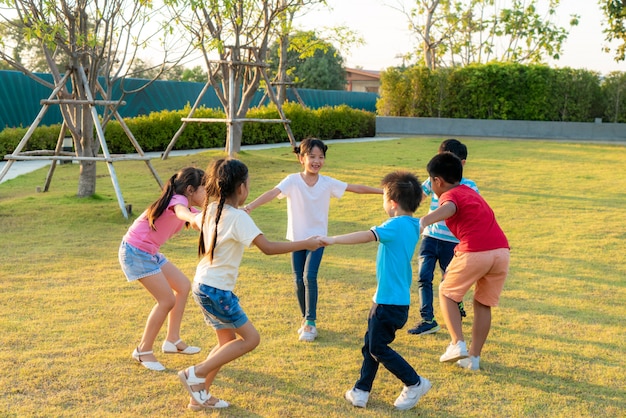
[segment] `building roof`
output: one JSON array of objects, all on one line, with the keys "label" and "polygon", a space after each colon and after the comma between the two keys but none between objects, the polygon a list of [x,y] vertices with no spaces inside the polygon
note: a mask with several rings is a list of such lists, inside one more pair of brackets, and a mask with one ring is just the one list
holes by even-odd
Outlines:
[{"label": "building roof", "polygon": [[376,81],[380,80],[380,71],[367,70],[350,68],[345,68],[346,74],[347,79],[352,80],[357,80],[366,81],[373,80],[371,81],[377,80]]}]

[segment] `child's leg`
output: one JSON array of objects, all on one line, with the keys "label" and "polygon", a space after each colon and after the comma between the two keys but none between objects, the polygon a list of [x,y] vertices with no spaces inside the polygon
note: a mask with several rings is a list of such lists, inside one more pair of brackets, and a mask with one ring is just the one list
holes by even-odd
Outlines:
[{"label": "child's leg", "polygon": [[419,272],[418,288],[420,299],[420,314],[423,321],[432,321],[434,318],[433,303],[433,281],[436,262],[436,239],[429,237],[423,237],[419,250],[419,256],[418,260]]},{"label": "child's leg", "polygon": [[508,248],[486,251],[483,256],[489,266],[488,271],[477,281],[474,294],[474,320],[472,332],[472,341],[469,352],[473,356],[480,356],[482,349],[490,331],[491,319],[491,308],[498,305],[501,292],[502,292],[508,271],[510,254]]},{"label": "child's leg", "polygon": [[291,255],[292,269],[294,281],[294,285],[296,294],[301,312],[302,318],[304,319],[306,315],[306,301],[305,296],[304,273],[304,269],[306,261],[306,250],[302,250],[300,251],[292,252]]},{"label": "child's leg", "polygon": [[[175,302],[174,306],[169,313],[168,320],[168,326],[166,340],[174,343],[180,339],[180,330],[182,319],[191,287],[189,279],[172,263],[169,262],[162,266],[162,270],[169,284],[175,293]],[[180,343],[178,348],[182,350],[186,348],[186,343]]]},{"label": "child's leg", "polygon": [[[362,390],[370,391],[379,363],[381,364],[399,379],[407,386],[416,385],[420,380],[419,376],[410,364],[398,353],[389,346],[395,339],[395,333],[405,325],[408,318],[408,306],[384,305],[376,305],[375,314],[371,314],[368,324],[368,332],[363,349],[364,360],[360,378],[355,387]],[[377,362],[372,364],[371,359]],[[364,369],[369,366],[370,370]],[[370,389],[366,389],[369,384]]]},{"label": "child's leg", "polygon": [[218,338],[218,346],[212,350],[208,357],[202,362],[195,366],[195,370],[196,376],[203,378],[208,377],[209,373],[218,370],[222,366],[240,357],[256,348],[260,342],[260,335],[249,320],[242,326],[234,330],[230,329],[221,329],[216,331]]},{"label": "child's leg", "polygon": [[[149,315],[146,323],[141,341],[136,350],[142,352],[152,351],[154,342],[163,324],[169,313],[175,305],[176,299],[174,294],[164,274],[161,272],[138,280],[154,298],[156,302]],[[156,361],[156,357],[152,354],[147,354],[141,358],[149,362]]]},{"label": "child's leg", "polygon": [[318,273],[324,250],[324,246],[314,251],[307,251],[304,272],[305,300],[305,319],[311,321],[316,321],[316,313],[318,297],[318,288],[317,281]]},{"label": "child's leg", "polygon": [[461,315],[457,304],[459,303],[443,295],[442,291],[443,287],[440,287],[439,296],[440,306],[445,323],[450,334],[452,343],[455,343],[459,341],[464,341],[464,336],[463,336]]},{"label": "child's leg", "polygon": [[474,309],[474,319],[472,331],[472,339],[469,353],[471,356],[478,357],[481,355],[482,348],[489,334],[491,322],[491,307],[482,304],[474,299],[473,305]]}]

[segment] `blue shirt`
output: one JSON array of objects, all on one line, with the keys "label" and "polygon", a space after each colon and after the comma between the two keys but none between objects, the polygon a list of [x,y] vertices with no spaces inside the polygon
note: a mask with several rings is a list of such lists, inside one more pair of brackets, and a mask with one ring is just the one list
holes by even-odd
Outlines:
[{"label": "blue shirt", "polygon": [[377,288],[372,300],[379,304],[402,305],[410,305],[410,289],[413,274],[411,262],[419,237],[419,219],[411,216],[400,216],[390,218],[380,226],[370,228],[379,242],[376,264]]},{"label": "blue shirt", "polygon": [[[446,225],[445,221],[441,221],[430,225],[424,229],[422,235],[441,240],[450,242],[459,243],[459,241],[452,233]],[[431,200],[428,214],[439,208],[439,197],[432,192],[430,177],[422,183],[422,189],[425,195],[430,196]],[[462,177],[460,184],[465,185],[469,187],[476,192],[480,194],[478,189],[474,181]]]}]

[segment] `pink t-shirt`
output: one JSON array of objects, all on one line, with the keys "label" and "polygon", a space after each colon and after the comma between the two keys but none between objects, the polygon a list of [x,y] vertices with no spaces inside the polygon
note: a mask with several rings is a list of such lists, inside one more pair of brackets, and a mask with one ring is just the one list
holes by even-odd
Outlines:
[{"label": "pink t-shirt", "polygon": [[[182,195],[174,194],[171,199],[166,210],[156,219],[154,223],[156,230],[151,229],[145,211],[135,220],[123,238],[125,242],[141,250],[154,255],[159,251],[161,245],[178,232],[184,227],[185,221],[179,219],[176,215],[174,208],[177,205],[183,205],[188,208],[188,199]],[[194,212],[197,212],[194,207],[190,209]]]},{"label": "pink t-shirt", "polygon": [[456,213],[445,221],[448,228],[460,241],[455,250],[462,252],[480,252],[503,248],[509,248],[508,240],[497,222],[493,211],[485,200],[480,195],[470,188],[464,185],[460,185],[440,195],[440,206],[447,202],[453,202],[456,207]]}]

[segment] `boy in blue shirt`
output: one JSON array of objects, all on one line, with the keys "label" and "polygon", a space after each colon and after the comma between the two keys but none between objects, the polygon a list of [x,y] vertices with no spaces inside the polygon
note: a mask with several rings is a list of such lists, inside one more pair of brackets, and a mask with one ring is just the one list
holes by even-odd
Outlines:
[{"label": "boy in blue shirt", "polygon": [[[454,250],[459,241],[450,231],[445,222],[441,221],[428,226],[423,231],[418,255],[419,279],[417,285],[420,298],[420,309],[421,321],[407,332],[416,335],[426,335],[439,331],[440,327],[434,318],[433,299],[433,283],[435,267],[438,261],[443,277],[447,267],[454,255]],[[466,145],[455,139],[447,139],[440,144],[438,153],[450,152],[458,157],[464,166],[468,154]],[[439,197],[432,190],[430,177],[422,185],[423,195],[432,197],[428,214],[439,208]],[[466,185],[478,193],[478,188],[472,180],[463,177],[460,184]],[[461,316],[465,316],[462,300],[459,304]]]},{"label": "boy in blue shirt", "polygon": [[368,230],[331,237],[320,238],[325,245],[367,243],[375,240],[379,242],[376,264],[377,285],[368,319],[368,328],[365,334],[362,350],[363,360],[359,378],[353,388],[346,392],[345,398],[355,406],[364,408],[367,403],[380,363],[404,383],[404,387],[393,405],[400,410],[411,409],[431,387],[431,383],[424,377],[420,377],[411,365],[398,353],[388,346],[395,340],[396,331],[402,328],[407,322],[410,303],[410,288],[412,280],[411,260],[418,242],[420,229],[419,220],[412,216],[418,207],[422,197],[421,185],[416,177],[410,173],[398,171],[389,174],[382,179],[383,197],[383,207],[390,218],[381,225]]}]

